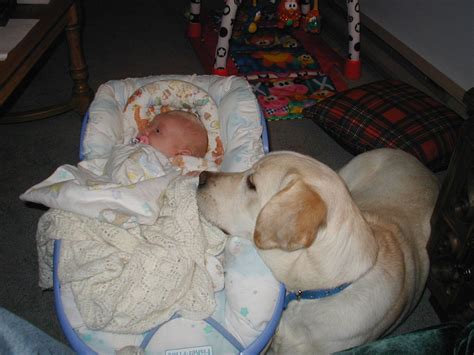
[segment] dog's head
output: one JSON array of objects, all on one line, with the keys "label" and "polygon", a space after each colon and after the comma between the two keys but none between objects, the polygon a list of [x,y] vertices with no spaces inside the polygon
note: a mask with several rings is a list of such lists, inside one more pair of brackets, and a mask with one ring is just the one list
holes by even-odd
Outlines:
[{"label": "dog's head", "polygon": [[291,289],[329,288],[354,279],[373,264],[376,253],[376,244],[370,240],[371,233],[360,212],[354,202],[344,182],[335,171],[315,159],[293,152],[275,152],[267,155],[261,159],[250,169],[241,173],[208,173],[201,175],[201,183],[198,193],[198,204],[201,211],[207,219],[229,234],[252,239],[260,251],[261,256],[277,278]]},{"label": "dog's head", "polygon": [[328,206],[340,190],[347,191],[336,173],[324,165],[308,157],[293,152],[277,152],[265,156],[247,171],[240,173],[205,173],[201,175],[201,182],[198,194],[198,204],[205,217],[229,234],[243,236],[254,240],[256,246],[261,249],[277,249],[292,251],[311,246],[317,235],[319,229],[325,227],[328,219]]}]

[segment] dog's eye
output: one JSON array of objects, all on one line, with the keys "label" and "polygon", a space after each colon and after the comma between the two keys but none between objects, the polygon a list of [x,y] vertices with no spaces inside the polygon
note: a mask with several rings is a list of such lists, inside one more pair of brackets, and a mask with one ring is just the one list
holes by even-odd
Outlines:
[{"label": "dog's eye", "polygon": [[256,190],[256,187],[253,181],[253,175],[248,175],[246,181],[247,187],[251,190]]}]

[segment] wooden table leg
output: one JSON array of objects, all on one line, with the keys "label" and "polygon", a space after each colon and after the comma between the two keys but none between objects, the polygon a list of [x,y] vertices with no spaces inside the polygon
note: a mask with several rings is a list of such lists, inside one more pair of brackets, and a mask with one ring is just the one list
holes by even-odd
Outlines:
[{"label": "wooden table leg", "polygon": [[[70,66],[70,75],[74,83],[71,97],[68,101],[58,104],[31,110],[18,112],[8,112],[0,116],[0,124],[20,123],[47,118],[73,110],[77,112],[82,117],[87,110],[94,96],[94,94],[87,81],[88,77],[87,67],[83,53],[81,43],[81,36],[80,25],[77,2],[73,1],[63,19],[66,23],[62,25],[66,33],[67,41],[69,50]],[[58,27],[57,33],[60,32]]]},{"label": "wooden table leg", "polygon": [[66,35],[69,49],[70,63],[70,74],[74,83],[72,95],[71,99],[74,110],[83,116],[87,110],[89,105],[93,98],[94,94],[87,81],[88,77],[88,72],[82,49],[81,42],[80,24],[77,4],[75,1],[68,12],[67,17]]}]

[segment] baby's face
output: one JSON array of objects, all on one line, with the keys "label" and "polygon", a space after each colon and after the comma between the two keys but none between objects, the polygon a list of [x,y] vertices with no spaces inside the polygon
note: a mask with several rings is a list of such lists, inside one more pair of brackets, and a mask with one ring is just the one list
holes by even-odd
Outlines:
[{"label": "baby's face", "polygon": [[189,155],[202,157],[206,154],[207,148],[207,133],[204,128],[191,117],[185,117],[181,114],[172,111],[170,112],[157,115],[145,130],[139,138],[141,142],[152,146],[169,158],[178,155]]},{"label": "baby's face", "polygon": [[181,153],[179,149],[182,133],[180,135],[180,130],[182,125],[180,120],[183,118],[177,117],[171,117],[171,115],[157,115],[155,118],[146,129],[144,133],[147,143],[157,149],[162,153],[169,158]]}]

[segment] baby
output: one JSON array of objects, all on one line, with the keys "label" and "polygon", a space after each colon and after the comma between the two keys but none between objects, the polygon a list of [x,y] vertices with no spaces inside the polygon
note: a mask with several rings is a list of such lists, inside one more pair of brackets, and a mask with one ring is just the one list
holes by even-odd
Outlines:
[{"label": "baby", "polygon": [[201,170],[184,170],[183,166],[174,163],[173,159],[179,162],[183,155],[199,159],[204,158],[208,150],[208,132],[197,115],[183,110],[174,110],[158,114],[138,133],[138,137],[132,141],[133,144],[116,144],[107,157],[80,161],[79,166],[66,165],[59,167],[51,177],[31,188],[20,197],[25,200],[40,203],[51,208],[57,208],[106,221],[120,226],[127,225],[131,219],[141,224],[154,224],[159,214],[158,199],[172,181],[179,175],[197,176]]},{"label": "baby", "polygon": [[137,138],[138,142],[150,145],[158,150],[168,158],[174,157],[178,155],[182,155],[193,156],[202,158],[206,155],[208,148],[208,137],[207,132],[200,120],[193,114],[189,112],[180,110],[175,110],[156,115],[153,120],[141,134]]},{"label": "baby", "polygon": [[208,150],[208,132],[200,120],[195,114],[182,110],[173,110],[157,114],[152,120],[139,130],[138,136],[132,140],[132,144],[118,145],[114,147],[105,166],[104,175],[110,178],[112,182],[123,185],[127,185],[153,178],[157,178],[165,175],[174,176],[178,169],[182,174],[190,176],[197,176],[200,171],[184,171],[182,163],[183,155],[198,158],[204,158]]}]

